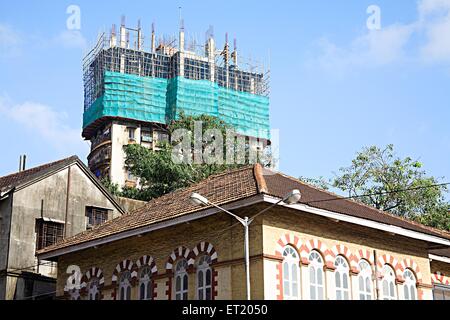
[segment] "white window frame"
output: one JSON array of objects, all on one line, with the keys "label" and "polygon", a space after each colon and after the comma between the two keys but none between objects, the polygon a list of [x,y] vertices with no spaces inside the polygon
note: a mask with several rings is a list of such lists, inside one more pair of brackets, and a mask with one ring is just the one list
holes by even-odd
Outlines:
[{"label": "white window frame", "polygon": [[80,294],[79,289],[74,288],[74,289],[69,290],[70,300],[80,300]]},{"label": "white window frame", "polygon": [[[199,258],[197,269],[197,299],[200,300],[212,300],[212,283],[213,279],[211,266],[211,257],[208,255],[204,255]],[[209,295],[208,293],[209,290]]]},{"label": "white window frame", "polygon": [[403,284],[404,294],[404,299],[407,300],[417,300],[418,296],[417,288],[416,286],[417,282],[415,274],[409,269],[406,269],[403,274],[403,277],[405,281]]},{"label": "white window frame", "polygon": [[[139,299],[142,300],[152,300],[153,298],[153,281],[151,277],[152,275],[151,267],[147,265],[141,268],[139,274],[139,284],[138,288],[139,294]],[[141,287],[144,286],[144,294],[142,297],[142,294]]]},{"label": "white window frame", "polygon": [[359,261],[358,266],[359,271],[358,278],[358,282],[359,300],[373,300],[373,282],[372,278],[373,274],[371,264],[366,260],[363,259]]},{"label": "white window frame", "polygon": [[[131,273],[129,270],[125,270],[125,271],[121,273],[119,282],[118,299],[119,300],[131,300]],[[123,296],[122,294],[123,291]]]},{"label": "white window frame", "polygon": [[[300,299],[300,278],[299,257],[297,251],[291,246],[286,246],[283,251],[282,273],[283,289],[283,299],[288,300],[296,300]],[[296,294],[293,292],[296,291]]]},{"label": "white window frame", "polygon": [[351,295],[350,286],[351,288],[349,270],[349,265],[345,257],[338,255],[335,260],[334,264],[335,268],[335,288],[336,300],[351,300]]},{"label": "white window frame", "polygon": [[396,290],[397,290],[395,281],[396,279],[394,270],[390,265],[386,264],[383,266],[382,273],[383,277],[381,283],[381,295],[383,300],[396,300],[397,298],[397,294]]},{"label": "white window frame", "polygon": [[[324,260],[321,254],[317,250],[313,250],[309,255],[309,264],[308,268],[309,280],[309,284],[310,300],[326,300],[325,293],[325,273],[323,269],[324,267]],[[316,281],[319,279],[318,275],[320,274],[321,282]],[[313,274],[314,276],[314,282],[311,276]],[[313,295],[313,291],[314,293],[314,298]]]},{"label": "white window frame", "polygon": [[[189,281],[188,272],[187,274],[188,263],[186,259],[183,259],[178,261],[175,267],[174,286],[174,294],[175,300],[188,300]],[[179,288],[176,287],[178,287],[178,283],[180,284]]]},{"label": "white window frame", "polygon": [[88,286],[88,300],[100,300],[100,291],[98,288],[99,284],[99,280],[96,278],[94,278],[90,280]]}]

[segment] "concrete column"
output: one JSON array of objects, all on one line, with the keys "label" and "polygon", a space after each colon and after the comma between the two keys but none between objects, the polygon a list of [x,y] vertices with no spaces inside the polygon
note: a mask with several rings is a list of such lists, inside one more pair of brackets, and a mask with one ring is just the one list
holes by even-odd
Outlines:
[{"label": "concrete column", "polygon": [[213,38],[209,38],[207,41],[206,46],[206,55],[208,58],[209,65],[210,71],[210,81],[214,82],[215,78],[215,42]]}]

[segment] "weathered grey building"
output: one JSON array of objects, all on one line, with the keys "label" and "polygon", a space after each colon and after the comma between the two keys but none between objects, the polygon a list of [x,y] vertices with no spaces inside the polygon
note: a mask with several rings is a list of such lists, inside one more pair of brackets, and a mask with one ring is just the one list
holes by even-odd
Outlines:
[{"label": "weathered grey building", "polygon": [[120,205],[76,155],[68,158],[26,170],[0,178],[0,299],[35,299],[50,298],[54,296],[57,269],[55,263],[47,261],[38,261],[35,255],[36,250],[49,246],[66,237],[70,237],[105,221],[121,215],[124,211]]}]

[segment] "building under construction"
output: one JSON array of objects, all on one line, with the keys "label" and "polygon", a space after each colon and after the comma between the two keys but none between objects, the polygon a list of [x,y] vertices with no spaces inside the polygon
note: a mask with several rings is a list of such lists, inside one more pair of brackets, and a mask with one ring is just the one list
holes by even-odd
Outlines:
[{"label": "building under construction", "polygon": [[238,54],[235,40],[233,50],[230,49],[227,35],[223,48],[217,50],[211,26],[206,35],[205,43],[200,45],[193,40],[186,44],[184,28],[181,22],[178,39],[174,37],[164,37],[157,40],[153,24],[150,38],[146,42],[139,22],[137,28],[127,28],[123,17],[118,33],[114,25],[109,34],[104,33],[100,35],[97,43],[84,59],[84,94],[83,137],[91,141],[91,152],[88,158],[90,169],[99,177],[109,177],[111,181],[120,185],[134,184],[134,178],[125,170],[123,146],[132,143],[138,143],[155,150],[158,141],[169,139],[165,127],[182,112],[188,115],[206,114],[218,117],[236,130],[239,135],[255,137],[268,142],[270,138],[269,117],[269,90],[268,79],[269,73],[263,66],[245,62]]}]

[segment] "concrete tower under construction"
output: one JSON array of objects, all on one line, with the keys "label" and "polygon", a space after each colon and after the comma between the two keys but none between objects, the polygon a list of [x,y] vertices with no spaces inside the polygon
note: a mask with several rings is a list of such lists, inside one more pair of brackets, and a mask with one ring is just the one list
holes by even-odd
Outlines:
[{"label": "concrete tower under construction", "polygon": [[127,28],[124,17],[118,32],[113,24],[110,34],[102,33],[93,49],[86,56],[83,62],[84,84],[84,107],[82,136],[91,142],[91,151],[88,157],[88,165],[98,178],[106,177],[121,186],[136,184],[135,178],[126,170],[123,145],[137,143],[156,151],[159,140],[169,140],[167,125],[179,116],[180,112],[190,115],[206,114],[216,116],[235,129],[237,134],[249,137],[254,137],[266,142],[270,141],[269,110],[269,72],[260,64],[246,61],[239,56],[234,40],[234,48],[230,49],[227,35],[223,47],[217,49],[211,26],[206,34],[205,41],[199,45],[195,39],[186,40],[183,23],[181,23],[178,37],[162,37],[157,40],[153,24],[150,36],[146,39],[140,24],[135,28]]}]

